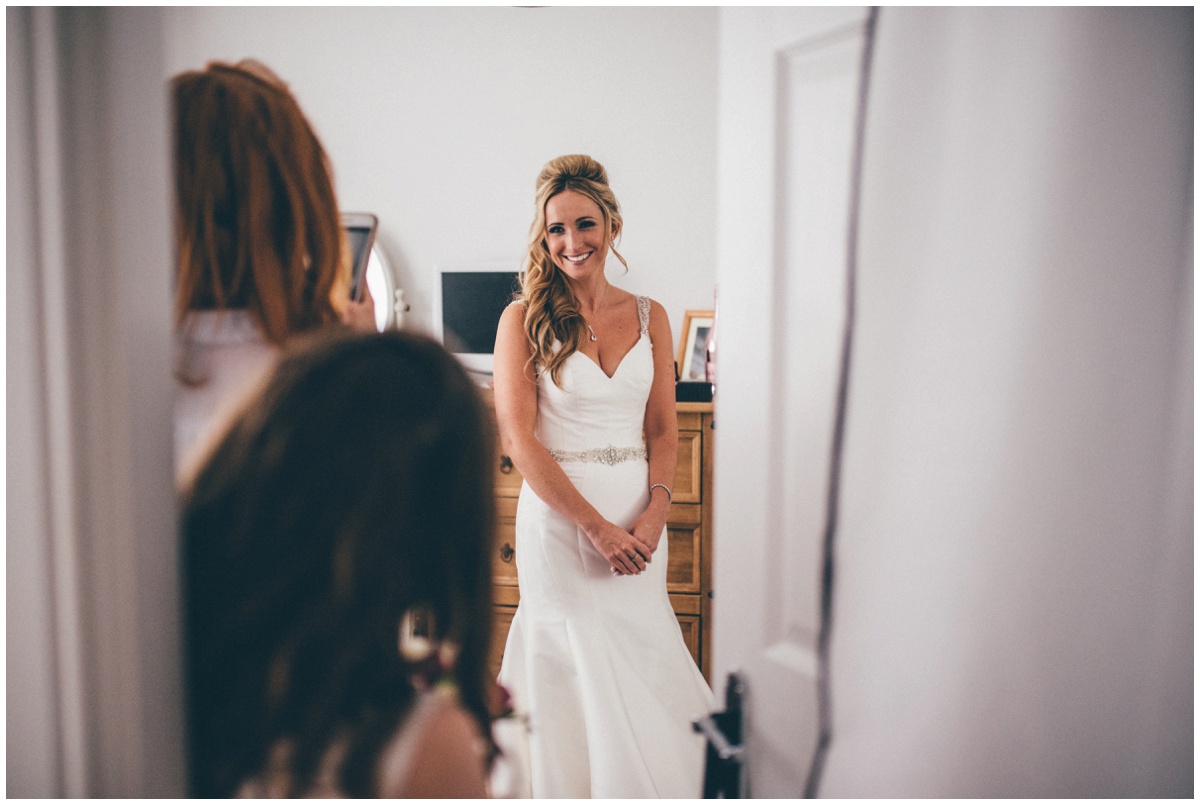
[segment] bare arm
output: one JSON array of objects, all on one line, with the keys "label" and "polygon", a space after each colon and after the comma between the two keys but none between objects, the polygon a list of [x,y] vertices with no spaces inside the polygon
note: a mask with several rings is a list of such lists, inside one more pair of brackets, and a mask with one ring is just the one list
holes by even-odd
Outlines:
[{"label": "bare arm", "polygon": [[531,488],[545,503],[581,528],[599,552],[621,573],[634,574],[642,571],[653,550],[629,532],[606,520],[578,491],[549,452],[536,438],[535,429],[537,414],[537,384],[530,358],[531,352],[523,330],[523,307],[517,303],[506,307],[499,323],[494,354],[494,399],[502,449],[513,461]]},{"label": "bare arm", "polygon": [[397,791],[382,791],[383,796],[390,798],[435,798],[480,799],[487,797],[485,745],[477,724],[467,713],[457,706],[445,706],[432,716],[421,735],[419,744],[412,758],[409,774]]},{"label": "bare arm", "polygon": [[635,521],[632,531],[655,551],[668,519],[670,498],[660,485],[672,490],[675,478],[678,448],[678,433],[675,401],[674,354],[671,329],[667,314],[660,304],[652,301],[649,326],[654,358],[654,374],[645,414],[644,429],[649,459],[649,475],[650,495],[648,507]]}]

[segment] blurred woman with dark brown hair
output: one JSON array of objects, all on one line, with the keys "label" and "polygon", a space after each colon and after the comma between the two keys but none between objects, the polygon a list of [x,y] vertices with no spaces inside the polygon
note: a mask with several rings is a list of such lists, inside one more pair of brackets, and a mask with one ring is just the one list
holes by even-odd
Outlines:
[{"label": "blurred woman with dark brown hair", "polygon": [[[262,395],[233,422],[188,493],[182,522],[191,795],[198,796],[483,797],[490,742],[488,700],[493,685],[485,669],[492,616],[489,553],[495,517],[490,475],[496,439],[492,421],[467,374],[440,346],[421,336],[394,332],[375,335],[323,335],[283,358]],[[413,653],[402,654],[406,619],[416,615],[428,628],[421,643],[429,645],[436,672],[423,687]]]},{"label": "blurred woman with dark brown hair", "polygon": [[278,358],[279,350],[295,335],[340,322],[361,330],[374,330],[373,302],[368,291],[360,302],[350,301],[348,252],[343,237],[329,161],[315,133],[286,85],[265,66],[249,60],[233,65],[212,62],[205,70],[184,72],[172,80],[178,266],[175,305],[179,354],[176,373],[182,385],[176,404],[176,465],[179,476],[188,477],[209,443]]}]

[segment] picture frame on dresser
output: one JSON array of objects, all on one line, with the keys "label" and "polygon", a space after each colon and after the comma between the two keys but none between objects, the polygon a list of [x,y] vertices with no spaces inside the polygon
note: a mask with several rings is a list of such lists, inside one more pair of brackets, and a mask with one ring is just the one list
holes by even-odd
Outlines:
[{"label": "picture frame on dresser", "polygon": [[705,364],[705,351],[708,334],[714,324],[714,310],[685,310],[677,360],[680,382],[704,382],[707,378]]}]

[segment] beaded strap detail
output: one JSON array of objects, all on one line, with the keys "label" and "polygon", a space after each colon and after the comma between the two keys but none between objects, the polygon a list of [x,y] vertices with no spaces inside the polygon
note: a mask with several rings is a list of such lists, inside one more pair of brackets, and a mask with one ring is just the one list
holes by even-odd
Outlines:
[{"label": "beaded strap detail", "polygon": [[567,451],[551,449],[548,451],[554,459],[560,463],[565,462],[599,463],[612,466],[628,461],[637,460],[646,460],[648,456],[645,446],[633,447],[618,447],[610,446],[579,451]]},{"label": "beaded strap detail", "polygon": [[649,331],[650,299],[645,296],[637,296],[636,299],[638,310],[641,335],[647,335]]}]

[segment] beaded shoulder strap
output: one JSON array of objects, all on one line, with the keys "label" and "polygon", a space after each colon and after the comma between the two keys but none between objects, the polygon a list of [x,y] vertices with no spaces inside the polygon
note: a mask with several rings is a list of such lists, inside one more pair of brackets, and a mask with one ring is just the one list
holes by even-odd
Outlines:
[{"label": "beaded shoulder strap", "polygon": [[649,334],[649,319],[651,303],[649,298],[645,296],[637,296],[636,299],[638,310],[641,336]]}]

